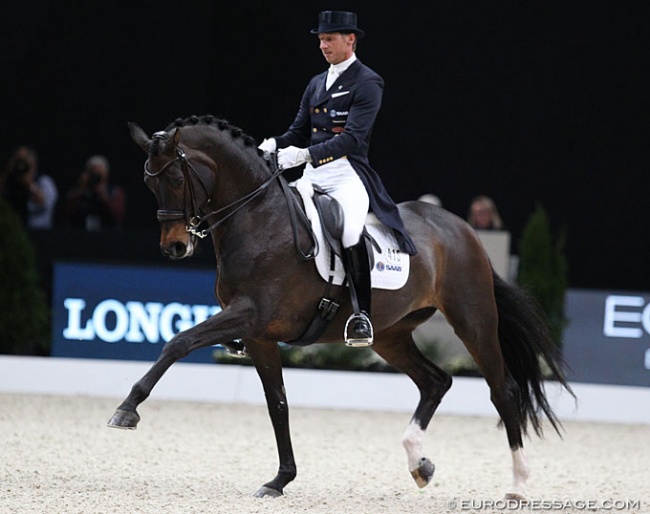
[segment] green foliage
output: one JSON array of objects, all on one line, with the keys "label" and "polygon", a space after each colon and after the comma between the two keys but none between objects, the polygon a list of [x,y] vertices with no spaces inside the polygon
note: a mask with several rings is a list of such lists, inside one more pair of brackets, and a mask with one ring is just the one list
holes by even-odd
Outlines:
[{"label": "green foliage", "polygon": [[19,218],[7,203],[0,197],[0,353],[9,354],[34,353],[46,353],[49,347],[50,335],[50,314],[45,295],[39,284],[35,261],[35,250]]},{"label": "green foliage", "polygon": [[420,326],[418,331],[414,335],[414,339],[418,348],[425,357],[449,374],[453,376],[481,376],[480,372],[476,363],[470,355],[464,352],[460,353],[449,347],[449,344],[435,337],[430,337],[425,328],[427,324]]},{"label": "green foliage", "polygon": [[[305,347],[294,347],[287,345],[281,345],[281,357],[284,368],[324,369],[333,370],[364,371],[378,371],[395,372],[394,368],[390,366],[370,348],[349,348],[342,344],[315,344]],[[250,359],[244,359],[233,356],[222,350],[217,350],[213,353],[215,361],[222,364],[251,365]]]},{"label": "green foliage", "polygon": [[[281,360],[284,368],[296,368],[347,371],[385,372],[393,373],[397,371],[370,348],[349,348],[342,344],[321,344],[317,343],[306,347],[295,347],[284,344],[280,344]],[[460,376],[480,376],[477,366],[471,357],[458,357],[440,362],[440,356],[435,341],[417,345],[424,355],[433,362],[437,362],[444,370],[453,375]],[[252,365],[251,359],[233,356],[222,349],[214,351],[213,357],[216,362],[221,364]]]},{"label": "green foliage", "polygon": [[567,273],[568,267],[564,251],[566,239],[566,231],[563,226],[555,239],[552,234],[548,215],[541,205],[538,205],[527,223],[519,243],[519,254],[520,260],[518,278],[518,283],[532,295],[537,301],[546,315],[554,338],[561,345],[563,331],[567,323],[565,315],[565,295],[567,287]]}]

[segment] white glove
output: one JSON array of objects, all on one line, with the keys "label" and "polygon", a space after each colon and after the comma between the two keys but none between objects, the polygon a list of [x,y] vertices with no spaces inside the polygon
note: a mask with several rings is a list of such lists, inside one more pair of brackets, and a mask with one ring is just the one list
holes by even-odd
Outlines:
[{"label": "white glove", "polygon": [[264,139],[260,145],[257,147],[264,152],[273,153],[275,152],[277,148],[277,144],[275,139],[273,138],[269,138],[271,139]]},{"label": "white glove", "polygon": [[307,162],[311,162],[311,156],[308,149],[303,149],[292,146],[291,146],[278,150],[278,164],[281,169],[287,169],[295,167]]}]

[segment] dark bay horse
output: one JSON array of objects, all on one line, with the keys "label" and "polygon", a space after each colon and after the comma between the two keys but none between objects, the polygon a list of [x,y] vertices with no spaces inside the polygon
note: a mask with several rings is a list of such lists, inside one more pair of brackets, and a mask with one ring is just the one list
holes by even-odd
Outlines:
[{"label": "dark bay horse", "polygon": [[[287,200],[276,174],[257,149],[254,140],[223,120],[196,116],[176,122],[151,138],[138,126],[130,123],[131,138],[149,155],[145,165],[145,182],[158,201],[161,230],[160,246],[163,254],[178,260],[193,254],[201,221],[212,238],[218,269],[215,292],[223,311],[196,326],[180,333],[166,343],[152,367],[135,385],[108,423],[112,427],[134,429],[140,419],[136,409],[145,400],[164,373],[175,362],[198,348],[242,340],[262,382],[279,453],[279,473],[256,492],[256,496],[279,496],[296,475],[278,341],[291,341],[299,338],[314,315],[325,284],[312,262],[299,258],[288,216]],[[529,424],[541,436],[541,416],[546,416],[556,431],[560,426],[545,396],[540,358],[545,360],[552,377],[568,389],[563,373],[563,362],[538,310],[523,291],[502,281],[494,272],[478,237],[462,219],[440,208],[420,201],[399,204],[400,213],[419,253],[411,259],[410,276],[405,286],[395,291],[373,290],[372,317],[375,328],[374,350],[390,364],[408,375],[418,387],[421,398],[403,437],[410,472],[420,488],[431,481],[435,465],[423,454],[422,439],[435,411],[453,381],[447,373],[423,356],[412,338],[413,330],[440,309],[476,362],[491,391],[491,399],[505,427],[513,461],[513,484],[506,497],[521,498],[529,472],[521,440]],[[344,293],[341,308],[319,342],[342,342],[343,326],[352,308]],[[298,243],[308,246],[308,234],[303,229]]]}]

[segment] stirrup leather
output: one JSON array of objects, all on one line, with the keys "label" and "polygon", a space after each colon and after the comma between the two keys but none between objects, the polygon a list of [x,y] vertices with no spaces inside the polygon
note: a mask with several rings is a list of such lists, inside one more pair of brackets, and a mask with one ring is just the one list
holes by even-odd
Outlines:
[{"label": "stirrup leather", "polygon": [[[345,335],[345,345],[349,347],[368,347],[373,344],[374,336],[374,330],[369,318],[363,311],[359,313],[353,313],[347,320],[344,331]],[[357,330],[350,336],[348,330],[350,328],[354,329],[354,325],[358,323],[362,325],[362,328]]]}]

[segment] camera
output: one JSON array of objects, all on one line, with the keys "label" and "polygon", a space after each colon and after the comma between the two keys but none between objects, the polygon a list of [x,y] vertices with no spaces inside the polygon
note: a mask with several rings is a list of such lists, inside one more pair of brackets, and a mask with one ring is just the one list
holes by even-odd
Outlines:
[{"label": "camera", "polygon": [[15,161],[15,162],[12,169],[12,173],[16,175],[22,175],[26,173],[29,169],[29,163],[24,159],[20,158]]},{"label": "camera", "polygon": [[90,187],[94,187],[98,185],[101,181],[102,179],[101,175],[95,172],[91,171],[89,174],[88,179],[88,183]]}]

